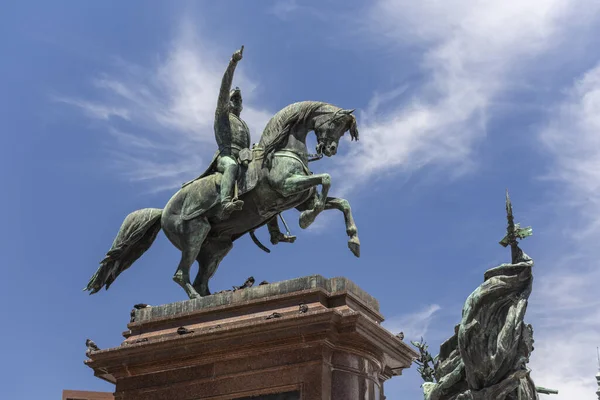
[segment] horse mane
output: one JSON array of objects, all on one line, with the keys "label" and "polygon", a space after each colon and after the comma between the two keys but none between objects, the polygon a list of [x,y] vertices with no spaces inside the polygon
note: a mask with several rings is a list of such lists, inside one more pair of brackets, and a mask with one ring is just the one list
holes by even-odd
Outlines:
[{"label": "horse mane", "polygon": [[285,146],[291,130],[297,124],[305,123],[308,118],[321,108],[328,108],[337,109],[337,107],[327,103],[315,101],[303,101],[288,105],[275,114],[267,124],[261,137],[260,144],[264,150],[265,160],[270,159],[270,155],[275,151]]}]

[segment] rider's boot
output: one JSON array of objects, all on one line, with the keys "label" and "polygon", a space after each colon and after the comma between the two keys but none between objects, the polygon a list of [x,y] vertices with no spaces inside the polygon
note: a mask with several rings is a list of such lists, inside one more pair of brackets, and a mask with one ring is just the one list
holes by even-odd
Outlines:
[{"label": "rider's boot", "polygon": [[276,216],[269,220],[267,224],[268,230],[270,234],[270,240],[273,245],[275,245],[281,242],[288,243],[294,243],[296,239],[296,236],[288,235],[282,233],[277,220],[277,216]]},{"label": "rider's boot", "polygon": [[242,209],[244,202],[240,200],[232,198],[232,194],[236,180],[238,171],[238,167],[235,163],[234,165],[228,165],[224,170],[222,176],[220,193],[222,210],[221,215],[222,219],[228,218],[233,211],[238,211]]}]

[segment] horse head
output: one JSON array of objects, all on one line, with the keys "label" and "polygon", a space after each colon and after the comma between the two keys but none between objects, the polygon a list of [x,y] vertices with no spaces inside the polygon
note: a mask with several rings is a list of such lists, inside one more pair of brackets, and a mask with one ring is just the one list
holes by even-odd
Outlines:
[{"label": "horse head", "polygon": [[342,109],[338,109],[330,113],[326,113],[320,116],[315,123],[314,131],[317,138],[317,145],[316,150],[318,155],[323,155],[330,157],[337,153],[340,138],[349,130],[352,140],[358,140],[359,136],[357,126],[356,119],[352,112],[355,110]]}]

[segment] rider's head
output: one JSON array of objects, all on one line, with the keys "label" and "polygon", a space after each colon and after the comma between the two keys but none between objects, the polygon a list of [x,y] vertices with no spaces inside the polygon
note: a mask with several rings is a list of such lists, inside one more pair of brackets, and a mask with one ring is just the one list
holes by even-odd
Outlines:
[{"label": "rider's head", "polygon": [[233,113],[238,116],[240,115],[243,108],[242,103],[242,98],[241,91],[237,86],[235,89],[231,90],[230,95],[230,108]]}]

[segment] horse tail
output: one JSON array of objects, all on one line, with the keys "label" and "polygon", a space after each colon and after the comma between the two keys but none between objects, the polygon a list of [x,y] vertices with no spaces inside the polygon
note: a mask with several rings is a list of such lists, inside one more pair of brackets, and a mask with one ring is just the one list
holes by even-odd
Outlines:
[{"label": "horse tail", "polygon": [[162,209],[151,208],[147,208],[132,212],[125,219],[113,243],[111,248],[101,262],[99,267],[86,286],[83,290],[88,291],[92,294],[96,293],[104,287],[108,290],[109,287],[119,274],[128,268],[150,248],[161,228],[161,223]]}]

